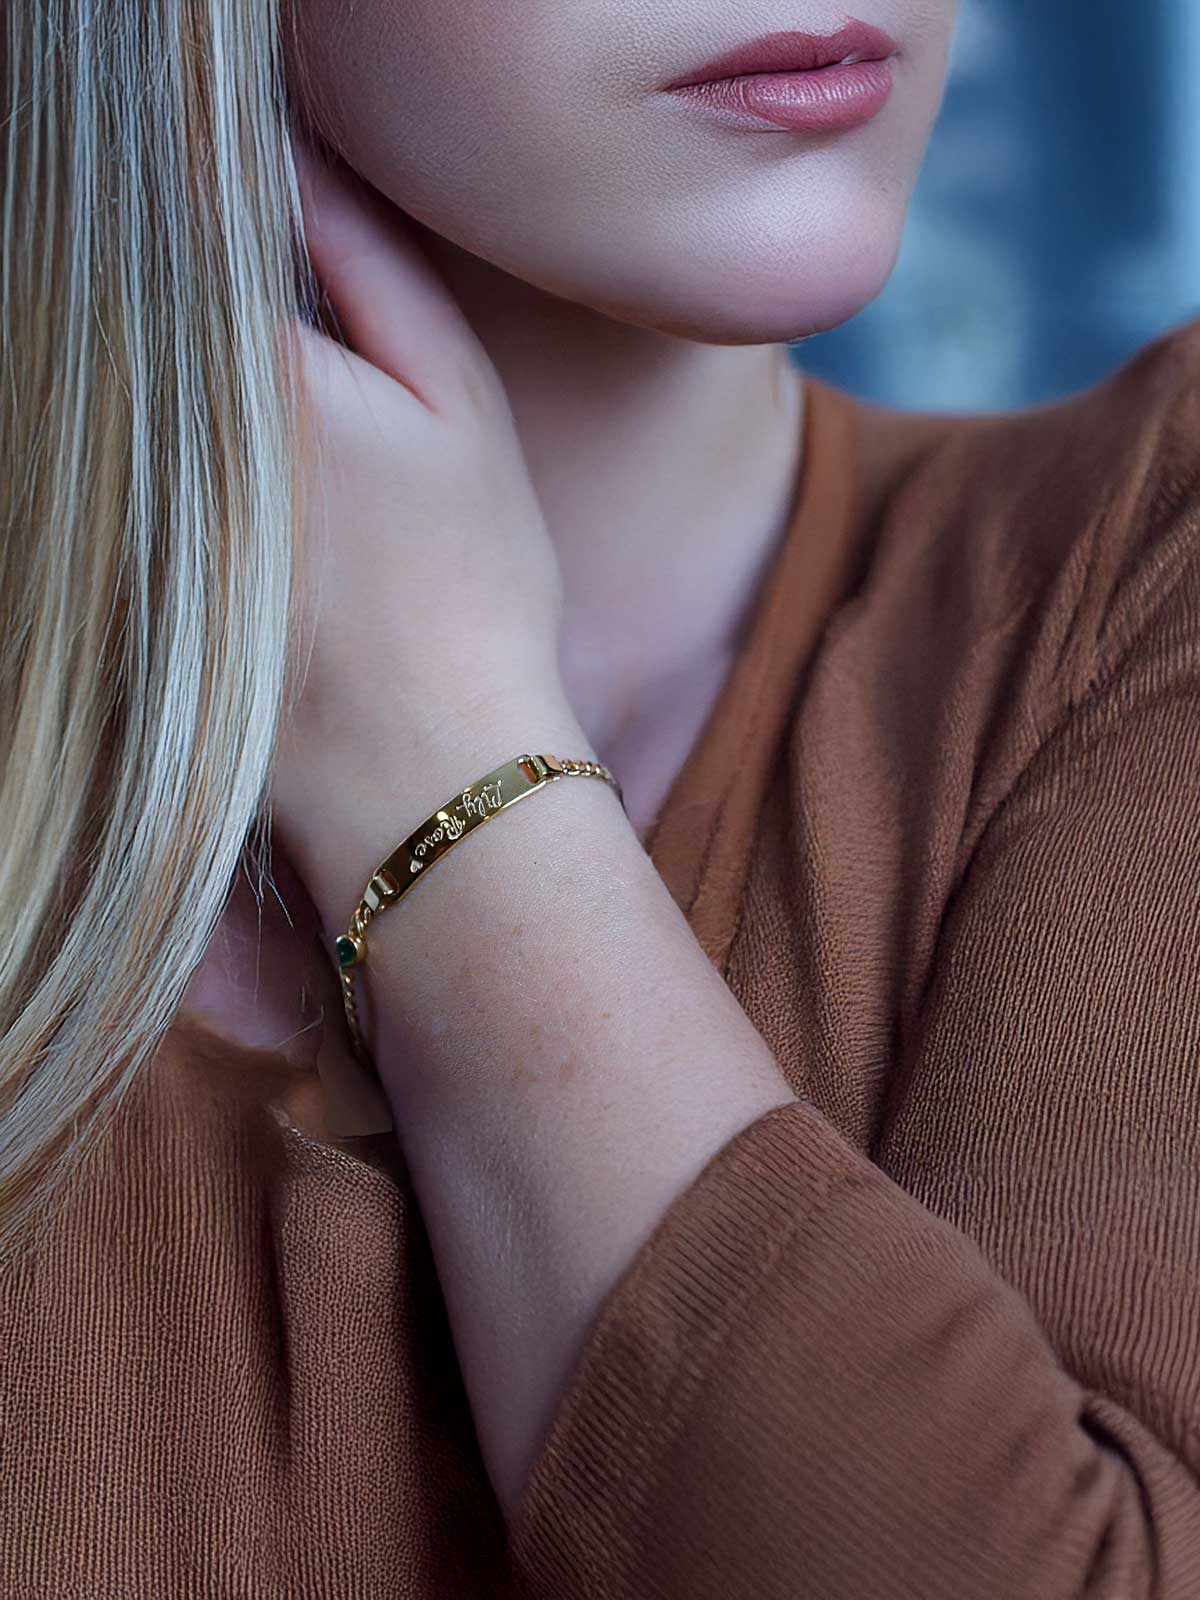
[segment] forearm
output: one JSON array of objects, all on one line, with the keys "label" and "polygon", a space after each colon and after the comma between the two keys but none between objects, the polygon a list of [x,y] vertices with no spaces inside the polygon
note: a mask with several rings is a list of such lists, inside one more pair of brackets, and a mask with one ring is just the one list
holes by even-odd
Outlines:
[{"label": "forearm", "polygon": [[[670,1204],[723,1144],[769,1108],[794,1098],[770,1052],[697,942],[607,784],[575,777],[558,780],[473,833],[368,931],[372,1043],[434,1251],[485,1459],[504,1509],[514,1505],[571,1368],[602,1301]],[[545,704],[537,716],[502,713],[488,725],[491,741],[512,729],[512,748],[487,745],[497,762],[531,745],[566,756],[591,753],[569,714]],[[478,740],[443,743],[426,771],[446,788],[409,795],[429,810],[489,766]],[[349,870],[332,853],[324,870],[331,887]],[[362,881],[394,839],[357,864]],[[337,845],[341,860],[352,850],[354,832]]]}]

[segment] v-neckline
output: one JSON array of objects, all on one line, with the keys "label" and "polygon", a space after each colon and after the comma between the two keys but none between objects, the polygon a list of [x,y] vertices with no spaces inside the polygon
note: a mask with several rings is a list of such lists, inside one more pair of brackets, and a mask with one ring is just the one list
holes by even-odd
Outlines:
[{"label": "v-neckline", "polygon": [[647,852],[710,958],[724,970],[734,933],[758,815],[798,680],[850,575],[855,487],[853,398],[821,380],[805,377],[804,446],[791,511],[779,549],[760,590],[745,641],[644,843]]}]

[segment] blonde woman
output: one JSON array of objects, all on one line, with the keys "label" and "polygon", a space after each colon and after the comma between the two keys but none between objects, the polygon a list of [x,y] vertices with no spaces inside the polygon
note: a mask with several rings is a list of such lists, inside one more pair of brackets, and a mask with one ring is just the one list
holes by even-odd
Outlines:
[{"label": "blonde woman", "polygon": [[802,371],[787,344],[852,317],[886,282],[945,75],[953,0],[864,0],[862,14],[749,0],[510,0],[20,0],[3,13],[0,629],[0,1007],[0,1593],[15,1597],[818,1597],[822,1600],[1183,1600],[1200,1592],[1200,714],[1200,326],[1177,327],[1085,394],[1012,416],[915,415],[868,405]]}]

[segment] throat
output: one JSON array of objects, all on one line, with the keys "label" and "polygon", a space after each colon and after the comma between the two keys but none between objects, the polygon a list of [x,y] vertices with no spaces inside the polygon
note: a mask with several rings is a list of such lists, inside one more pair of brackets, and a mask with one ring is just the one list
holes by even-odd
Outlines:
[{"label": "throat", "polygon": [[655,693],[632,701],[615,735],[596,747],[621,784],[627,815],[644,847],[648,844],[669,806],[673,790],[709,724],[731,672],[737,651],[730,647],[700,666],[693,665],[662,685]]}]

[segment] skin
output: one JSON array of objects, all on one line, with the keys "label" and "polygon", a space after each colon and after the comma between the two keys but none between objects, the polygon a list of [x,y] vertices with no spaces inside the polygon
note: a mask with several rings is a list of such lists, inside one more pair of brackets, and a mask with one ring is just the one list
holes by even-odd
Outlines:
[{"label": "skin", "polygon": [[[782,28],[833,32],[849,14],[811,0],[792,7],[752,0],[506,0],[501,26],[489,0],[296,0],[308,104],[337,151],[412,220],[502,377],[564,575],[562,676],[590,736],[621,765],[632,817],[640,828],[652,821],[726,674],[732,649],[779,535],[800,465],[799,384],[779,345],[841,324],[878,294],[894,267],[911,192],[943,92],[955,0],[873,0],[852,14],[887,30],[899,45],[895,92],[877,119],[852,133],[827,136],[728,131],[669,99],[657,86],[734,44]],[[678,591],[682,576],[688,604],[664,609],[660,596]]]},{"label": "skin", "polygon": [[[874,123],[833,137],[728,131],[664,99],[655,85],[741,40],[786,27],[833,32],[846,18],[810,5],[787,13],[742,1],[510,0],[501,30],[489,0],[299,1],[306,93],[337,161],[331,167],[302,150],[309,248],[354,353],[298,329],[297,348],[325,445],[312,470],[312,668],[284,739],[272,795],[278,839],[306,928],[341,932],[372,868],[413,825],[486,769],[530,747],[607,761],[624,785],[629,815],[601,782],[565,779],[480,832],[372,929],[363,995],[370,1039],[434,1251],[485,1462],[502,1509],[512,1518],[564,1386],[604,1299],[672,1202],[732,1136],[792,1094],[771,1053],[707,958],[644,851],[643,836],[722,684],[797,480],[802,389],[779,344],[843,322],[879,291],[893,266],[909,197],[943,88],[953,0],[874,0],[862,15],[897,38],[896,92]],[[228,1033],[295,1022],[285,933],[252,1010],[219,958],[258,931],[236,898],[195,994]]]}]

